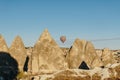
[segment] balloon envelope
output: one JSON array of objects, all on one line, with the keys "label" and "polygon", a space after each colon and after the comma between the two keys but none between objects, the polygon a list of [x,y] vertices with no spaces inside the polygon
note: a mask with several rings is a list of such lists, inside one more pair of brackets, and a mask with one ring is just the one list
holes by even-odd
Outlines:
[{"label": "balloon envelope", "polygon": [[66,40],[66,36],[61,36],[60,39],[63,44]]}]

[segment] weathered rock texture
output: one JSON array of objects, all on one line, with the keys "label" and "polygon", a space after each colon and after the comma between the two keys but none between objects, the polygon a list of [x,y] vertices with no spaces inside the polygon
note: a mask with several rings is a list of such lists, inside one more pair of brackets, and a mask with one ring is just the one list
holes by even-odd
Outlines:
[{"label": "weathered rock texture", "polygon": [[86,63],[89,68],[93,68],[98,66],[102,66],[102,63],[100,59],[97,55],[93,46],[92,43],[84,40],[76,39],[75,42],[74,42],[69,54],[68,53],[67,58],[70,70],[71,69],[78,69],[80,65],[83,61]]},{"label": "weathered rock texture", "polygon": [[101,59],[103,63],[104,67],[105,66],[108,64],[113,64],[114,62],[114,58],[111,51],[107,48],[104,48],[102,52]]},{"label": "weathered rock texture", "polygon": [[101,59],[102,55],[103,50],[101,49],[96,49],[97,56],[98,55]]},{"label": "weathered rock texture", "polygon": [[[16,59],[18,63],[18,67],[20,71],[27,70],[28,70],[28,74],[25,74],[25,78],[27,76],[31,76],[26,79],[21,79],[24,80],[30,80],[31,77],[35,76],[35,80],[120,80],[120,49],[119,51],[117,50],[114,51],[107,49],[100,50],[100,49],[95,52],[95,50],[92,44],[92,43],[89,42],[84,40],[76,39],[71,48],[60,48],[54,40],[50,35],[47,29],[42,34],[39,39],[36,43],[34,47],[26,47],[26,50],[25,48],[21,38],[18,36],[16,37],[8,51],[8,48],[3,37],[0,34],[0,51],[3,52],[8,52],[10,53],[12,57]],[[85,69],[89,69],[90,67],[90,70],[82,70]],[[114,63],[114,59],[115,57],[116,61]],[[100,66],[104,66],[102,68],[98,67]],[[113,58],[113,51],[114,53],[115,54]],[[99,53],[97,56],[96,52]],[[32,72],[34,74],[29,74]],[[4,67],[3,65],[0,66]],[[29,57],[29,62],[28,60]]]},{"label": "weathered rock texture", "polygon": [[61,49],[64,53],[65,58],[69,52],[69,48],[65,48],[61,47]]},{"label": "weathered rock texture", "polygon": [[6,43],[2,35],[0,35],[0,51],[7,52],[8,52],[8,48]]},{"label": "weathered rock texture", "polygon": [[114,57],[115,61],[118,63],[120,63],[120,52],[115,52]]},{"label": "weathered rock texture", "polygon": [[32,69],[33,73],[36,73],[40,71],[38,70],[55,70],[66,69],[67,65],[64,55],[64,54],[63,52],[54,40],[50,35],[50,34],[46,28],[44,31],[37,42],[34,47],[34,50],[32,56]]},{"label": "weathered rock texture", "polygon": [[19,68],[20,71],[24,71],[23,70],[25,63],[27,55],[26,52],[24,45],[21,38],[18,36],[14,39],[14,40],[11,46],[10,45],[9,51],[12,56],[13,57],[17,60]]},{"label": "weathered rock texture", "polygon": [[46,72],[44,76],[44,74],[41,74],[37,76],[35,76],[35,80],[120,80],[120,72],[119,74],[120,70],[120,64],[113,64],[112,66],[108,68],[104,68],[103,70],[103,68],[95,67],[94,69],[90,70],[75,69],[69,69],[63,70],[59,70],[50,74],[50,73],[47,74]]}]

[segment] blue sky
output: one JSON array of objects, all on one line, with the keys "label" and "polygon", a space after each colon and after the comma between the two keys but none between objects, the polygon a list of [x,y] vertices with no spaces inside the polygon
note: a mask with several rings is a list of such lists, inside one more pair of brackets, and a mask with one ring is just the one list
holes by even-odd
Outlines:
[{"label": "blue sky", "polygon": [[[20,35],[22,37],[23,41],[26,46],[33,46],[38,39],[40,35],[44,30],[47,27],[52,36],[57,42],[60,46],[70,47],[74,40],[74,39],[78,38],[88,40],[104,39],[119,38],[120,36],[120,0],[0,0],[0,32],[4,37],[9,47],[16,35]],[[108,47],[111,49],[120,49],[120,40],[108,40],[104,41],[95,41],[91,42],[95,45],[95,48],[101,48]],[[66,43],[62,44],[59,40],[60,35],[66,35],[67,39]]]}]

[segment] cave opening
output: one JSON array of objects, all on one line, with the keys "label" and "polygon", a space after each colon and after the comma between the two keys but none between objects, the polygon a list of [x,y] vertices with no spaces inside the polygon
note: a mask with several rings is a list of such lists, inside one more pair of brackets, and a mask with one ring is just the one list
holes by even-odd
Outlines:
[{"label": "cave opening", "polygon": [[82,69],[89,70],[89,67],[88,67],[86,62],[84,61],[82,61],[79,67],[79,69]]},{"label": "cave opening", "polygon": [[29,58],[29,56],[27,56],[25,62],[23,69],[23,71],[27,72],[28,70]]}]

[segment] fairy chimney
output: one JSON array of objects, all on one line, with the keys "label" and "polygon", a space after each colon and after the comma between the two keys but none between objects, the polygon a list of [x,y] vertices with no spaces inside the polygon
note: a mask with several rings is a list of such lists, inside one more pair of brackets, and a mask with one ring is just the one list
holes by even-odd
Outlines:
[{"label": "fairy chimney", "polygon": [[32,69],[33,73],[37,73],[38,72],[41,70],[55,70],[66,69],[67,65],[64,55],[63,51],[62,51],[55,41],[51,36],[47,29],[45,29],[43,33],[42,33],[40,37],[36,43],[34,47],[32,58]]},{"label": "fairy chimney", "polygon": [[27,56],[26,52],[25,47],[20,36],[17,36],[14,40],[12,44],[9,49],[10,54],[17,60],[19,69],[20,71],[24,71],[23,70]]},{"label": "fairy chimney", "polygon": [[[101,62],[99,57],[97,55],[95,51],[94,47],[91,42],[89,42],[85,40],[76,39],[73,44],[73,45],[70,50],[69,54],[67,55],[67,59],[69,66],[70,69],[77,69],[81,67],[83,64],[83,66],[86,65],[85,67],[89,68],[87,67],[91,68],[90,69],[95,67],[102,66],[102,62]],[[84,65],[83,63],[84,61]]]}]

